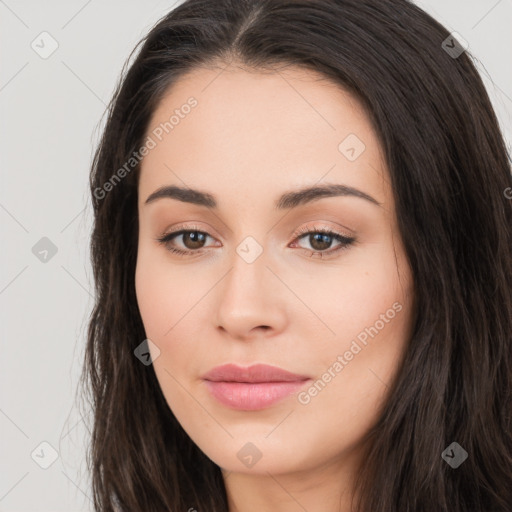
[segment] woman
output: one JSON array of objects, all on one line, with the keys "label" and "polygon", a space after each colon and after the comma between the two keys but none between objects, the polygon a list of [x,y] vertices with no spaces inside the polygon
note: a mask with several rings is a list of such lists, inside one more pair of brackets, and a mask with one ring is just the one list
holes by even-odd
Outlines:
[{"label": "woman", "polygon": [[92,393],[95,417],[89,458],[96,510],[321,511],[359,512],[508,511],[512,502],[511,364],[512,342],[512,214],[510,165],[505,145],[486,90],[466,50],[446,29],[416,6],[404,0],[187,0],[158,22],[147,35],[114,94],[105,129],[93,163],[91,185],[95,219],[91,247],[98,298],[90,321],[84,379]]}]

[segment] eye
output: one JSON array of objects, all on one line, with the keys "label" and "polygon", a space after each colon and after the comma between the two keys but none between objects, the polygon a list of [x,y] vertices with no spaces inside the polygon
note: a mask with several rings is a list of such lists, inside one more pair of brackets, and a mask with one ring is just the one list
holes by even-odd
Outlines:
[{"label": "eye", "polygon": [[[158,238],[157,241],[166,247],[166,249],[173,253],[180,255],[189,255],[195,253],[201,253],[200,249],[203,249],[205,241],[210,235],[193,227],[189,229],[180,229],[164,235]],[[173,239],[179,239],[181,236],[181,242],[185,247],[185,249],[180,249],[170,244],[175,240]]]},{"label": "eye", "polygon": [[[310,244],[311,249],[299,245],[299,247],[309,252],[311,257],[316,256],[323,258],[328,257],[345,249],[357,240],[353,237],[349,237],[335,231],[322,227],[318,228],[303,228],[298,230],[294,235],[294,241],[291,246],[297,246],[297,242],[308,237],[306,241]],[[161,236],[155,239],[167,248],[170,252],[181,256],[201,254],[206,242],[207,238],[213,238],[208,233],[198,230],[194,225],[187,229],[179,229]],[[181,236],[181,243],[185,248],[180,248],[173,245]],[[338,246],[334,249],[330,249],[334,241],[338,242]]]},{"label": "eye", "polygon": [[[299,229],[296,235],[296,240],[306,239],[306,242],[310,245],[311,249],[305,247],[301,247],[310,252],[310,257],[319,256],[322,258],[329,257],[347,248],[357,240],[353,237],[350,237],[329,229],[322,227],[318,228],[305,228]],[[338,241],[338,245],[335,249],[330,249],[334,241]],[[293,245],[297,244],[294,240]]]}]

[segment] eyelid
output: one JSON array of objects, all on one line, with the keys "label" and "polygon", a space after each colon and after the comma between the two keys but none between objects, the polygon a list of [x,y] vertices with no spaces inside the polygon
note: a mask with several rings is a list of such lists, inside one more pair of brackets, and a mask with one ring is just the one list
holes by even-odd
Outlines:
[{"label": "eyelid", "polygon": [[204,234],[212,238],[218,238],[210,233],[214,231],[211,227],[203,228],[202,229],[199,225],[193,224],[182,223],[175,226],[170,230],[165,230],[163,234],[159,238],[165,237],[169,235],[179,235],[177,234],[184,231],[189,232],[199,232]]},{"label": "eyelid", "polygon": [[[334,228],[324,224],[316,225],[318,224],[306,224],[306,225],[297,229],[292,236],[295,237],[301,236],[303,234],[313,232],[332,232],[341,236],[348,239],[350,238],[354,238],[354,233],[350,230],[338,224],[337,225],[341,227]],[[314,223],[317,223],[321,221],[311,221]]]},{"label": "eyelid", "polygon": [[170,231],[166,230],[163,234],[155,238],[156,241],[165,247],[169,252],[177,254],[180,256],[187,256],[200,255],[206,249],[205,247],[194,250],[171,247],[172,248],[166,247],[173,239],[178,237],[187,232],[198,232],[203,234],[210,238],[215,239],[209,232],[194,224],[183,223],[176,226]]},{"label": "eyelid", "polygon": [[[313,231],[318,232],[327,231],[331,231],[346,238],[354,238],[353,232],[340,224],[336,224],[341,227],[332,228],[325,224],[321,224],[320,226],[308,224],[305,226],[301,227],[294,231],[291,236],[295,238],[303,234]],[[204,229],[195,224],[182,223],[173,227],[172,231],[165,230],[162,237],[172,234],[176,234],[180,231],[196,231],[204,233],[213,238],[215,238],[208,230],[213,228],[209,227]],[[340,228],[346,230],[340,232]],[[314,223],[321,221],[311,221]]]},{"label": "eyelid", "polygon": [[[293,235],[293,239],[290,243],[295,244],[307,235],[314,233],[324,233],[338,241],[341,245],[334,249],[328,249],[324,251],[317,251],[298,246],[298,248],[313,254],[317,254],[326,258],[336,254],[353,244],[358,240],[351,234],[346,234],[335,228],[327,227],[325,224],[320,226],[312,225],[306,225],[296,230]],[[199,232],[211,238],[216,239],[207,231],[202,229],[196,225],[191,225],[184,223],[177,226],[171,231],[166,232],[155,240],[163,245],[169,244],[174,238],[182,235],[187,232]],[[167,248],[170,252],[178,254],[181,256],[190,256],[202,254],[208,247],[202,247],[198,249],[182,249],[173,247]]]},{"label": "eyelid", "polygon": [[356,237],[351,234],[349,235],[345,234],[340,230],[325,226],[308,225],[298,229],[293,236],[294,238],[292,244],[297,244],[302,239],[311,234],[324,233],[340,243],[337,247],[321,251],[306,248],[298,246],[301,249],[310,253],[310,256],[317,255],[322,259],[335,258],[340,253],[356,243],[357,241]]}]

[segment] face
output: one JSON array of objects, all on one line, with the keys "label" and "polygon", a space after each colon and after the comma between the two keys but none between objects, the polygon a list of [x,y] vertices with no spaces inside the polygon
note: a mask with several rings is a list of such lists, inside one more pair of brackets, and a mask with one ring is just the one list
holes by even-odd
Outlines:
[{"label": "face", "polygon": [[[341,466],[359,449],[362,437],[377,419],[409,338],[413,282],[397,228],[392,193],[378,140],[366,114],[353,96],[313,72],[292,68],[268,74],[229,67],[219,74],[219,69],[195,69],[174,85],[153,114],[146,138],[149,149],[141,165],[139,185],[139,238],[136,277],[137,300],[153,358],[153,368],[169,407],[192,440],[221,468],[236,473],[279,474]],[[223,365],[236,365],[224,371],[214,369]]]}]

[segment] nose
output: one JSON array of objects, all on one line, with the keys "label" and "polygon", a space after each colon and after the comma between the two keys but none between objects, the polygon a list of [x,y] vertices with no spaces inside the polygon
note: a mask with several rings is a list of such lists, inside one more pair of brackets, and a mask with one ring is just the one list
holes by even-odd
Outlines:
[{"label": "nose", "polygon": [[216,316],[217,328],[227,332],[233,339],[247,340],[257,335],[264,334],[268,337],[285,329],[287,321],[286,308],[286,301],[290,299],[282,282],[276,277],[275,270],[269,268],[270,261],[265,250],[252,262],[234,251],[231,261],[230,269],[225,277],[216,289]]}]

